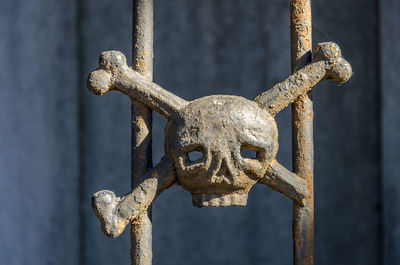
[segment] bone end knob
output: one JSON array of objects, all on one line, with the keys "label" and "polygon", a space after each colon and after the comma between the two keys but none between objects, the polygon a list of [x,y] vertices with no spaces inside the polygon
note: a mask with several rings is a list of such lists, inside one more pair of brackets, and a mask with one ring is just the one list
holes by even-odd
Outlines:
[{"label": "bone end knob", "polygon": [[87,86],[90,91],[97,95],[102,95],[106,93],[111,89],[112,83],[112,75],[108,72],[107,71],[102,69],[98,69],[90,73],[90,74],[87,81]]},{"label": "bone end knob", "polygon": [[126,58],[121,52],[117,51],[107,51],[102,53],[99,59],[99,64],[98,69],[90,73],[87,82],[87,86],[93,93],[98,95],[102,95],[106,93],[112,89],[113,85],[113,74],[119,70],[123,69],[128,67],[126,63]]},{"label": "bone end knob", "polygon": [[114,238],[118,237],[124,230],[125,226],[128,224],[129,220],[124,220],[126,219],[120,217],[117,212],[117,207],[119,200],[121,199],[115,196],[114,192],[108,190],[104,190],[98,192],[93,195],[92,200],[92,207],[96,215],[101,222],[101,227],[103,232],[108,236]]},{"label": "bone end knob", "polygon": [[107,51],[102,53],[99,59],[99,69],[104,69],[110,71],[114,71],[118,69],[118,68],[122,68],[127,66],[126,59],[125,55],[121,52],[117,51]]},{"label": "bone end knob", "polygon": [[316,46],[314,62],[319,61],[325,61],[327,64],[327,78],[335,81],[340,84],[341,84],[349,80],[353,74],[352,68],[349,62],[342,57],[342,53],[339,47],[336,43],[332,42],[323,42],[325,43],[320,43]]}]

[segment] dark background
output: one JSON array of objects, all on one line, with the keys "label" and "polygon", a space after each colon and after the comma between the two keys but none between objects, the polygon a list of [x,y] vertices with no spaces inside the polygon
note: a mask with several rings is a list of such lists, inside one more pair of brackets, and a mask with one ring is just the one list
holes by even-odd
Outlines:
[{"label": "dark background", "polygon": [[[91,94],[85,87],[86,75],[97,66],[98,55],[104,50],[119,49],[131,58],[131,1],[87,0],[1,0],[0,7],[0,264],[16,265],[69,264],[92,265],[129,264],[129,233],[125,232],[120,238],[110,239],[102,234],[99,223],[90,207],[90,196],[100,189],[111,189],[121,196],[130,190],[130,99],[117,92],[101,97]],[[326,82],[314,89],[315,109],[315,260],[318,265],[400,265],[400,163],[397,159],[400,146],[400,114],[398,110],[400,63],[400,0],[313,0],[313,43],[330,40],[338,42],[356,75],[347,83],[339,87],[332,82]],[[155,0],[155,61],[154,80],[167,89],[188,100],[211,94],[232,94],[253,98],[290,74],[289,0]],[[247,207],[209,208],[197,209],[192,206],[190,194],[179,187],[174,187],[160,196],[153,206],[154,265],[292,264],[291,218],[292,202],[284,196],[260,185],[251,190]],[[280,135],[278,160],[291,168],[291,140],[290,111],[290,107],[277,116]],[[163,117],[154,114],[154,162],[163,155]]]}]

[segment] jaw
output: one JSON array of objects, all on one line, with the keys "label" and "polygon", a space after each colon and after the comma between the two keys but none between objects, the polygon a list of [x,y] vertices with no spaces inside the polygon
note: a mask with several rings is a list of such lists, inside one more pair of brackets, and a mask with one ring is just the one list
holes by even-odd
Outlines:
[{"label": "jaw", "polygon": [[192,202],[195,207],[208,207],[210,206],[215,207],[238,206],[247,206],[248,191],[238,191],[240,192],[236,192],[225,194],[192,194]]},{"label": "jaw", "polygon": [[[214,207],[237,206],[246,206],[247,202],[248,194],[251,189],[257,182],[259,178],[252,178],[244,174],[234,177],[230,175],[214,175],[210,177],[205,174],[190,176],[179,176],[179,182],[183,188],[191,193],[192,197],[192,202],[195,207],[207,207],[211,206]],[[219,179],[223,180],[226,179],[230,181],[214,181]]]},{"label": "jaw", "polygon": [[209,183],[204,187],[196,189],[191,189],[190,191],[192,195],[192,202],[195,207],[215,207],[238,206],[246,206],[247,204],[248,194],[250,190],[256,183],[256,181],[251,179],[247,179],[246,181],[238,182],[240,183],[234,181],[229,184],[225,183]]}]

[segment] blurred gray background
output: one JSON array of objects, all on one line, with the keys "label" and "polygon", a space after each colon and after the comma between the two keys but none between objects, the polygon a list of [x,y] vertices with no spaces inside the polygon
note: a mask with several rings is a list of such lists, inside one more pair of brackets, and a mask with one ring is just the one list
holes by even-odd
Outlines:
[{"label": "blurred gray background", "polygon": [[[99,98],[85,88],[86,75],[97,66],[98,55],[104,50],[119,49],[131,58],[131,1],[87,0],[1,0],[0,6],[0,238],[0,264],[17,265],[71,264],[88,265],[129,264],[129,233],[125,232],[120,238],[110,239],[102,234],[99,223],[90,208],[90,196],[100,189],[111,189],[121,196],[130,190],[130,99],[116,91]],[[400,114],[398,110],[400,63],[400,0],[313,0],[313,43],[332,40],[341,46],[344,55],[352,64],[355,74],[352,80],[340,87],[328,81],[314,89],[315,109],[315,264],[366,265],[400,265],[400,164],[397,160],[400,143]],[[167,89],[188,100],[211,94],[232,94],[253,98],[290,74],[289,0],[155,0],[155,61],[154,80]],[[174,187],[160,196],[153,206],[154,265],[292,264],[291,218],[292,202],[282,195],[262,186],[256,186],[250,195],[247,207],[209,208],[197,209],[192,206],[190,194],[179,187]],[[290,107],[277,116],[280,133],[278,159],[286,166],[291,168],[291,140],[290,111]],[[163,137],[164,117],[154,114],[154,162],[163,155]]]}]

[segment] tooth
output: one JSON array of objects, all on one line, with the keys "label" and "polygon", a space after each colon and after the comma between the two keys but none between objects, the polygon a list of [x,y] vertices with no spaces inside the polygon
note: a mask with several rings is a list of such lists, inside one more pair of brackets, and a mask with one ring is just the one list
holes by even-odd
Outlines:
[{"label": "tooth", "polygon": [[209,195],[210,199],[209,204],[211,206],[217,207],[220,206],[220,199],[217,197],[213,197],[217,195],[211,194],[213,195]]},{"label": "tooth", "polygon": [[228,193],[227,195],[223,195],[221,198],[221,206],[230,206],[231,204],[231,197]]}]

